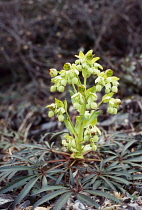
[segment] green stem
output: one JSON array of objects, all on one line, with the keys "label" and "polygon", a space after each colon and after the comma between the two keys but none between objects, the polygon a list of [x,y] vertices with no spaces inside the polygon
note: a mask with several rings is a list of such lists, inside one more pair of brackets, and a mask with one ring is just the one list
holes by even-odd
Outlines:
[{"label": "green stem", "polygon": [[78,135],[73,125],[69,115],[67,111],[68,110],[65,110],[66,112],[67,117],[69,122],[70,122],[70,126],[71,126],[74,133],[74,136],[77,137]]},{"label": "green stem", "polygon": [[83,120],[82,120],[84,116],[86,109],[86,78],[84,78],[85,93],[84,94],[84,103],[82,104],[80,116],[81,116],[80,121],[78,127],[78,137],[76,141],[77,150],[79,151],[80,155],[82,155],[82,144],[84,129],[83,124]]},{"label": "green stem", "polygon": [[72,86],[73,88],[75,93],[77,93],[77,91],[74,84],[72,82]]}]

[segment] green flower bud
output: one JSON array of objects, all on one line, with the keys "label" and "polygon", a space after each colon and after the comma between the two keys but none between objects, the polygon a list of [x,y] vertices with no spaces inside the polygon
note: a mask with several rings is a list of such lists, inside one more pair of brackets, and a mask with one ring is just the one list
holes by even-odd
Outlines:
[{"label": "green flower bud", "polygon": [[99,92],[102,90],[102,86],[98,84],[96,86],[96,91]]},{"label": "green flower bud", "polygon": [[77,150],[71,147],[70,150],[71,151],[77,153],[75,152],[79,152]]},{"label": "green flower bud", "polygon": [[107,88],[109,89],[105,89],[105,93],[107,94],[110,93],[111,89]]},{"label": "green flower bud", "polygon": [[108,107],[107,112],[111,114],[113,114],[113,108],[112,107]]},{"label": "green flower bud", "polygon": [[50,118],[54,116],[54,112],[53,111],[49,111],[48,113],[48,117],[50,117]]},{"label": "green flower bud", "polygon": [[92,101],[91,106],[92,109],[96,109],[97,107],[97,103],[93,102]]},{"label": "green flower bud", "polygon": [[110,83],[111,81],[112,83],[112,78],[110,77],[109,76],[106,80],[106,82]]},{"label": "green flower bud", "polygon": [[92,52],[90,52],[86,54],[87,61],[88,60],[92,60],[93,58]]},{"label": "green flower bud", "polygon": [[108,76],[109,77],[113,75],[113,71],[110,69],[109,69],[105,71],[107,77]]},{"label": "green flower bud", "polygon": [[51,92],[55,92],[56,90],[56,86],[51,86],[50,90]]},{"label": "green flower bud", "polygon": [[116,99],[117,106],[118,105],[122,104],[121,103],[121,100],[120,99]]},{"label": "green flower bud", "polygon": [[56,104],[54,103],[51,104],[46,106],[48,108],[53,111],[55,111],[56,107]]},{"label": "green flower bud", "polygon": [[93,151],[96,151],[97,150],[97,146],[93,143],[91,143],[90,146],[91,146]]},{"label": "green flower bud", "polygon": [[118,88],[116,86],[112,86],[112,92],[116,92],[114,93],[118,92]]},{"label": "green flower bud", "polygon": [[64,70],[70,70],[71,68],[71,64],[69,63],[65,63],[63,67]]},{"label": "green flower bud", "polygon": [[100,74],[100,70],[96,69],[94,69],[93,74],[94,76],[98,75],[97,76]]},{"label": "green flower bud", "polygon": [[98,138],[99,139],[97,135],[95,135],[94,137],[93,135],[92,142],[98,142]]},{"label": "green flower bud", "polygon": [[58,115],[58,120],[61,122],[65,121],[64,120],[64,116],[62,115]]},{"label": "green flower bud", "polygon": [[92,146],[91,148],[90,144],[88,144],[84,146],[83,151],[83,152],[87,152],[92,150]]},{"label": "green flower bud", "polygon": [[59,92],[64,92],[64,88],[65,90],[64,86],[58,86],[57,89]]},{"label": "green flower bud", "polygon": [[113,114],[117,114],[117,109],[115,108],[113,108]]},{"label": "green flower bud", "polygon": [[72,140],[70,144],[70,145],[72,148],[76,148],[76,144],[75,140]]},{"label": "green flower bud", "polygon": [[68,84],[72,84],[72,79],[70,78],[68,78]]},{"label": "green flower bud", "polygon": [[94,69],[93,68],[89,68],[88,71],[91,75],[92,74],[94,73]]},{"label": "green flower bud", "polygon": [[58,72],[56,69],[52,68],[49,70],[49,72],[51,77],[53,77],[57,76]]},{"label": "green flower bud", "polygon": [[110,89],[111,87],[111,83],[107,83],[105,86],[106,89]]},{"label": "green flower bud", "polygon": [[85,137],[84,135],[84,140],[86,143],[89,139],[89,136],[87,135]]},{"label": "green flower bud", "polygon": [[67,80],[63,79],[61,81],[61,85],[66,86],[67,82]]},{"label": "green flower bud", "polygon": [[112,81],[113,86],[118,86],[120,84],[116,81]]},{"label": "green flower bud", "polygon": [[84,93],[85,91],[85,86],[84,85],[80,85],[78,86],[78,90],[80,93]]},{"label": "green flower bud", "polygon": [[68,142],[66,140],[62,140],[62,145],[64,146],[68,146]]},{"label": "green flower bud", "polygon": [[73,79],[72,77],[72,83],[74,84],[78,84],[78,80],[75,76]]},{"label": "green flower bud", "polygon": [[89,103],[87,104],[86,105],[86,109],[91,109],[91,105]]},{"label": "green flower bud", "polygon": [[74,109],[78,109],[77,110],[80,108],[80,104],[76,102],[74,103],[73,104]]},{"label": "green flower bud", "polygon": [[81,65],[77,65],[77,69],[79,72],[82,68],[82,66]]}]

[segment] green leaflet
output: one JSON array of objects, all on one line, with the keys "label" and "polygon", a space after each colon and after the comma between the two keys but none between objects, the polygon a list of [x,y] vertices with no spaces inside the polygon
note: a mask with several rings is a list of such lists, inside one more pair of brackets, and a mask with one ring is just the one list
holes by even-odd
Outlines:
[{"label": "green leaflet", "polygon": [[92,199],[88,196],[84,194],[78,193],[77,196],[78,200],[82,201],[82,202],[86,203],[91,206],[94,206],[95,208],[99,208],[100,205],[98,204]]},{"label": "green leaflet", "polygon": [[12,209],[14,210],[17,204],[20,203],[21,200],[27,195],[28,195],[28,194],[39,178],[40,177],[36,177],[31,180],[25,185],[23,189],[15,200],[12,206]]},{"label": "green leaflet", "polygon": [[72,193],[72,192],[69,191],[69,192],[64,193],[57,201],[55,205],[54,210],[61,210],[64,205],[68,200]]},{"label": "green leaflet", "polygon": [[11,183],[1,189],[0,190],[0,194],[5,193],[14,189],[15,188],[21,187],[23,185],[28,181],[36,176],[37,175],[33,175],[26,177],[22,178],[24,177],[17,179]]},{"label": "green leaflet", "polygon": [[68,189],[64,190],[60,190],[54,191],[44,196],[40,199],[33,205],[32,210],[33,210],[38,206],[56,197],[59,195],[63,194],[69,191]]},{"label": "green leaflet", "polygon": [[39,190],[38,191],[33,193],[32,196],[39,194],[46,191],[46,192],[56,190],[68,189],[67,188],[59,185],[55,186],[57,185],[54,186],[50,186],[44,187]]},{"label": "green leaflet", "polygon": [[84,190],[90,194],[98,196],[101,196],[112,200],[118,203],[120,202],[119,199],[118,199],[115,197],[111,195],[106,192],[104,192],[96,190]]}]

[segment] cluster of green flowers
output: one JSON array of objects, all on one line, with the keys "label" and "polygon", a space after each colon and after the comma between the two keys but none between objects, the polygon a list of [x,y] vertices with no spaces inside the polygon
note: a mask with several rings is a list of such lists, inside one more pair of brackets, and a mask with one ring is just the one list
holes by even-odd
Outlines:
[{"label": "cluster of green flowers", "polygon": [[[113,75],[113,71],[109,69],[103,72],[103,67],[96,62],[99,60],[99,57],[94,57],[92,49],[85,54],[82,52],[75,56],[79,59],[77,59],[74,64],[65,63],[62,70],[58,71],[54,68],[50,69],[51,80],[53,84],[51,87],[51,92],[58,91],[63,93],[67,84],[72,85],[72,91],[70,91],[71,99],[74,109],[78,111],[78,116],[76,116],[76,122],[74,126],[67,111],[67,104],[66,100],[63,102],[55,98],[55,102],[47,106],[50,110],[48,114],[49,117],[53,117],[56,113],[59,121],[64,121],[64,122],[70,133],[70,135],[65,135],[64,140],[62,140],[62,144],[72,153],[71,157],[83,158],[83,153],[91,150],[94,151],[97,149],[96,141],[97,142],[99,137],[98,137],[101,133],[97,126],[97,118],[100,112],[98,111],[99,107],[102,103],[108,103],[107,113],[116,114],[119,106],[121,102],[120,99],[114,99],[113,97],[114,93],[117,93],[119,84],[118,82],[119,78],[114,76]],[[91,75],[94,76],[95,85],[87,90],[86,86],[87,80]],[[97,93],[101,91],[104,88],[105,94],[99,102]]]},{"label": "cluster of green flowers", "polygon": [[63,102],[57,99],[55,99],[55,103],[53,103],[49,105],[45,106],[48,108],[49,108],[50,112],[49,110],[48,115],[50,117],[52,117],[56,114],[58,118],[59,121],[62,122],[64,121],[64,113],[66,112],[64,106]]}]

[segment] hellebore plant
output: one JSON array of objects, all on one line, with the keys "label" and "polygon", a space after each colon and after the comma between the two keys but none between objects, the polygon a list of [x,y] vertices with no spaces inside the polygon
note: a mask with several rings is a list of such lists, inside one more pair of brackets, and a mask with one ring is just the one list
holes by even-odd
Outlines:
[{"label": "hellebore plant", "polygon": [[[49,109],[48,116],[52,118],[55,114],[60,122],[64,122],[66,127],[68,128],[69,134],[65,135],[62,141],[62,145],[66,147],[71,153],[70,157],[73,158],[83,159],[85,154],[91,151],[96,151],[97,147],[97,142],[101,133],[100,129],[96,126],[98,115],[102,112],[99,110],[101,103],[107,103],[108,105],[107,112],[111,114],[117,114],[117,110],[122,100],[113,98],[113,96],[118,90],[118,82],[119,78],[113,75],[113,71],[109,69],[103,72],[103,68],[97,61],[101,58],[97,57],[94,57],[92,49],[85,54],[81,50],[77,56],[75,57],[79,58],[73,64],[65,63],[62,70],[58,71],[54,68],[50,69],[51,82],[55,84],[51,86],[51,92],[59,91],[60,92],[64,92],[66,85],[68,84],[72,86],[72,90],[70,92],[72,104],[75,110],[77,110],[78,114],[76,117],[76,122],[73,124],[68,112],[67,100],[61,101],[55,98],[55,102],[47,106]],[[94,77],[95,84],[92,88],[87,88],[87,80],[92,76]],[[103,96],[100,100],[97,93],[102,92],[101,91],[105,94]]]}]

